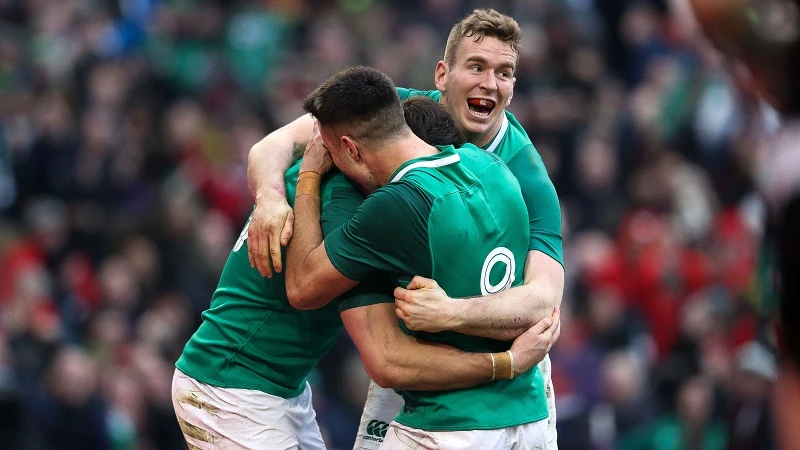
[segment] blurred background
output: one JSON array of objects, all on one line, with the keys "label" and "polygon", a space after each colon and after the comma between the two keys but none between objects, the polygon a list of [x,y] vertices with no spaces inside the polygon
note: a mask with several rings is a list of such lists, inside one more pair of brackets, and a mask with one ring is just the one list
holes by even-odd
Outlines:
[{"label": "blurred background", "polygon": [[[771,449],[773,444],[768,400],[775,373],[771,319],[774,307],[773,247],[764,238],[764,203],[755,191],[765,142],[778,124],[777,115],[754,97],[752,86],[701,38],[683,0],[250,0],[0,0],[0,449],[185,449],[171,406],[170,386],[174,363],[208,305],[222,267],[253,204],[245,183],[247,150],[264,135],[301,114],[301,101],[318,83],[348,64],[369,64],[387,72],[399,86],[433,90],[433,69],[443,53],[449,28],[474,7],[493,7],[516,18],[524,32],[512,111],[523,124],[543,158],[561,198],[567,279],[560,340],[551,352],[558,405],[559,446],[563,450]],[[316,411],[330,448],[351,449],[368,381],[352,344],[345,334],[312,377]]]}]

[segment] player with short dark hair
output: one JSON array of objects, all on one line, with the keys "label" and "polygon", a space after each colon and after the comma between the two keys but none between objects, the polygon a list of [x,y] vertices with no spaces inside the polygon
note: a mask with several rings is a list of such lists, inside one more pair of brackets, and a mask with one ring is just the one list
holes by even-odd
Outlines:
[{"label": "player with short dark hair", "polygon": [[403,101],[404,117],[409,128],[418,136],[431,145],[452,145],[460,148],[467,140],[456,126],[452,117],[445,109],[428,97],[418,97],[409,98]]}]

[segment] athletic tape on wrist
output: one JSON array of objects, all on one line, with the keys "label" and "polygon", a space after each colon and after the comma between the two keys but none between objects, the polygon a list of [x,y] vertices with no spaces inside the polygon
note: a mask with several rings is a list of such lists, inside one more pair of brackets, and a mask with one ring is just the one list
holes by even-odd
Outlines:
[{"label": "athletic tape on wrist", "polygon": [[319,173],[311,171],[306,171],[299,174],[296,189],[295,197],[302,195],[309,195],[320,196],[320,184],[321,176]]}]

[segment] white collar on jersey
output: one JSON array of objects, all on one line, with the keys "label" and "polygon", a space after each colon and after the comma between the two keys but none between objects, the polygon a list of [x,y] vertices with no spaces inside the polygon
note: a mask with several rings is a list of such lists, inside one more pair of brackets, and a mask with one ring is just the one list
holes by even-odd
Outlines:
[{"label": "white collar on jersey", "polygon": [[389,183],[394,182],[399,180],[411,170],[418,168],[429,168],[440,167],[454,163],[459,162],[461,157],[457,154],[455,154],[439,159],[420,161],[412,163],[405,167],[396,174]]},{"label": "white collar on jersey", "polygon": [[508,120],[504,110],[503,112],[502,123],[499,131],[491,143],[485,150],[489,152],[494,153],[497,148],[502,140],[508,128]]}]

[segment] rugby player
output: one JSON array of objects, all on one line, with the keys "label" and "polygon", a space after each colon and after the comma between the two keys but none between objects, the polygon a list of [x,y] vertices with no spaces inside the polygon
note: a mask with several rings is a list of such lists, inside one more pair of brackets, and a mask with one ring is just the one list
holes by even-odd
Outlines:
[{"label": "rugby player", "polygon": [[[522,283],[523,267],[529,244],[528,215],[518,182],[499,157],[468,143],[457,150],[452,146],[432,147],[411,132],[403,119],[402,104],[390,79],[374,68],[354,67],[335,75],[307,97],[303,107],[318,121],[301,166],[296,197],[296,229],[287,251],[286,287],[290,303],[299,309],[320,308],[380,271],[390,273],[398,285],[407,285],[415,273],[437,278],[445,290],[463,298],[497,293]],[[547,408],[540,371],[535,368],[521,375],[516,372],[516,358],[508,342],[453,332],[428,333],[406,330],[410,335],[431,341],[445,343],[468,352],[490,352],[496,382],[467,389],[426,391],[401,389],[405,404],[386,434],[382,448],[408,448],[409,443],[443,449],[494,448],[547,448]],[[350,221],[323,237],[320,225],[319,180],[331,165],[316,154],[328,152],[340,170],[365,192],[371,192]],[[350,330],[348,313],[343,311],[342,318]],[[365,357],[368,372],[371,365]]]},{"label": "rugby player", "polygon": [[[453,27],[448,39],[443,60],[437,63],[434,75],[436,91],[397,89],[401,97],[427,96],[445,105],[453,113],[456,123],[466,134],[468,141],[499,156],[506,162],[521,186],[529,217],[530,239],[524,274],[524,285],[490,296],[459,303],[457,309],[448,308],[449,318],[438,315],[424,316],[419,312],[435,310],[441,312],[442,308],[414,308],[423,304],[447,306],[449,302],[436,303],[432,300],[448,299],[430,280],[419,278],[408,288],[426,288],[399,292],[400,315],[410,323],[455,327],[461,333],[503,339],[511,339],[543,317],[549,316],[561,300],[564,284],[560,210],[557,195],[541,160],[525,131],[512,114],[505,110],[513,96],[521,30],[514,19],[490,9],[477,9]],[[292,149],[302,148],[312,135],[313,121],[310,115],[305,115],[265,137],[249,153],[248,178],[257,203],[249,231],[251,263],[266,277],[282,270],[280,246],[288,243],[292,233],[293,214],[285,199],[282,173],[299,154]],[[375,441],[365,439],[367,425],[375,420],[386,421],[394,417],[401,403],[398,399],[388,400],[395,393],[371,386],[360,428],[356,448],[378,448]],[[550,446],[556,446],[555,403],[548,356],[539,365],[546,385],[545,392],[548,401]],[[425,331],[438,331],[436,326]]]},{"label": "rugby player", "polygon": [[[398,329],[389,287],[382,287],[382,295],[369,293],[365,288],[341,297],[336,303],[317,311],[297,311],[287,304],[283,276],[266,279],[248,264],[246,224],[224,268],[210,307],[203,315],[203,323],[187,344],[178,362],[173,381],[173,403],[179,423],[190,449],[224,448],[320,449],[324,446],[311,404],[311,392],[306,379],[318,360],[331,348],[342,326],[337,309],[345,310],[353,320],[368,321],[370,331],[377,333],[397,351],[389,353],[382,347],[365,345],[359,347],[362,356],[370,361],[374,377],[387,387],[426,389],[458,388],[491,381],[491,357],[486,354],[467,354],[445,346],[411,339]],[[405,101],[404,111],[415,133],[435,144],[450,144],[462,140],[450,117],[435,102]],[[321,190],[324,194],[322,225],[326,232],[350,218],[364,197],[339,174],[326,178]],[[549,318],[516,341],[514,355],[533,364],[547,352],[556,329]],[[286,172],[289,200],[293,199],[299,167],[299,162]],[[370,344],[370,340],[358,336],[367,328],[357,326],[351,330],[356,341]]]}]

